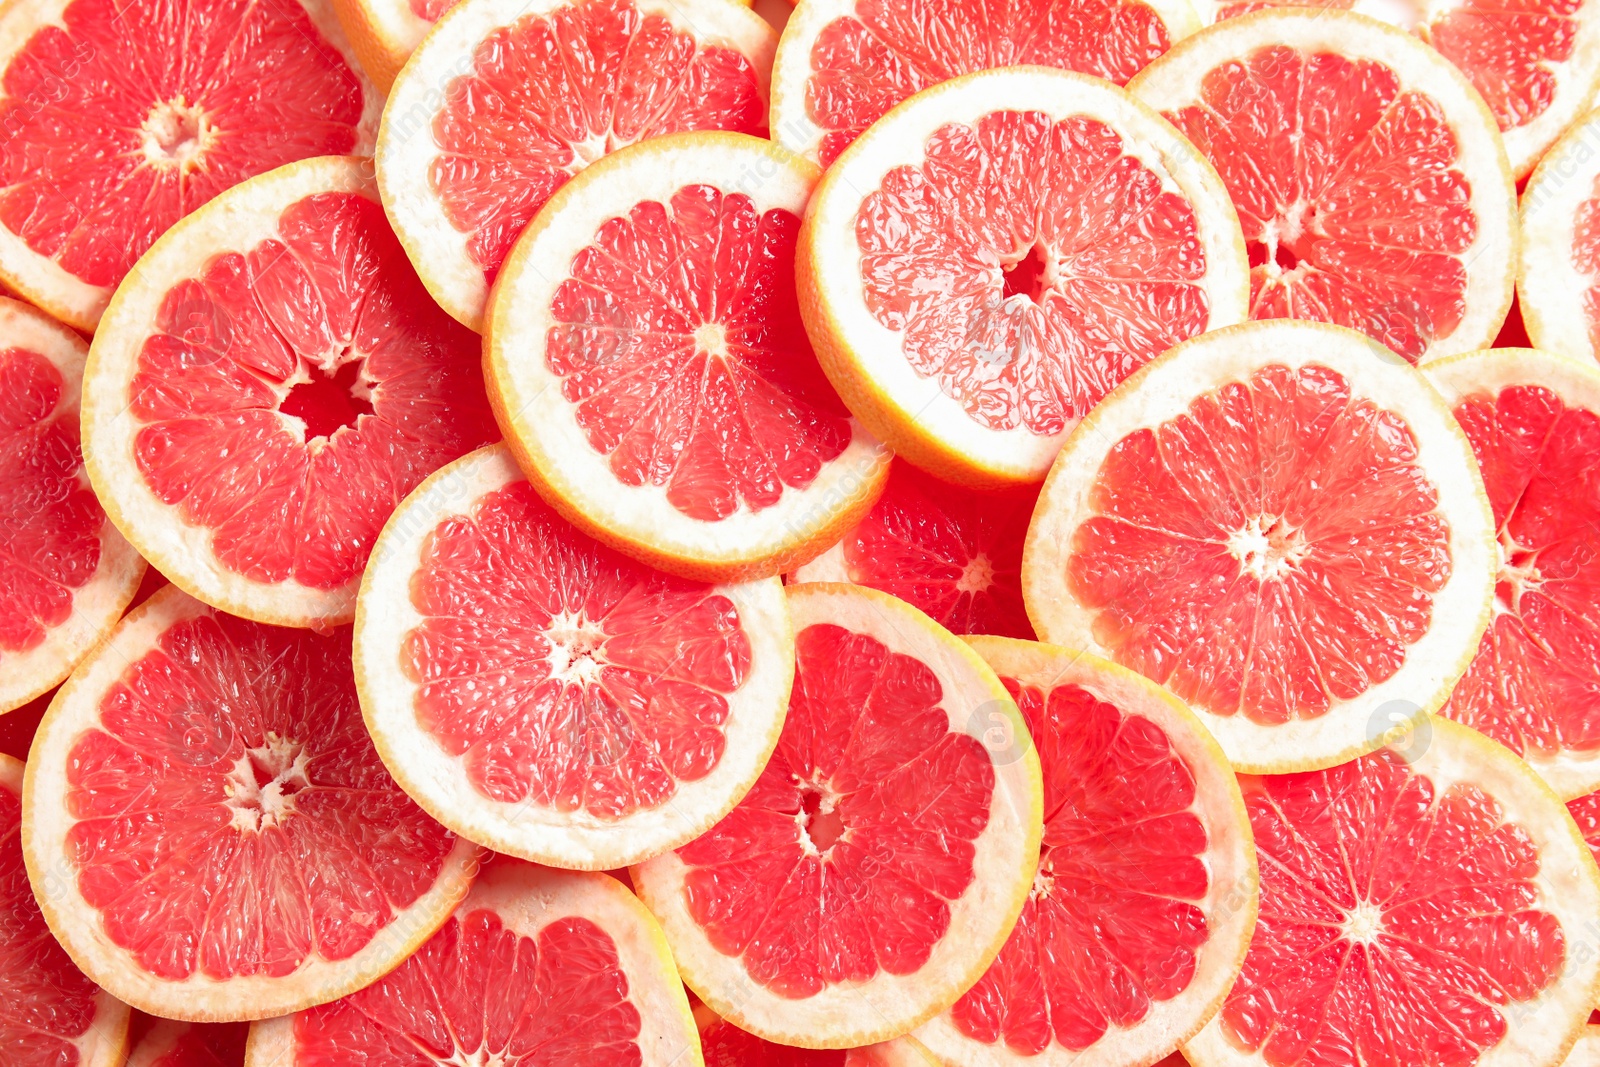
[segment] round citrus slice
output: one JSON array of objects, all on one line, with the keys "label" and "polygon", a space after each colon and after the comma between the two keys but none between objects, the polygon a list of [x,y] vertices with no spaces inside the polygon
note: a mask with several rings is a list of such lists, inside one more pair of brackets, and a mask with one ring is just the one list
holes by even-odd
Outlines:
[{"label": "round citrus slice", "polygon": [[796,240],[816,169],[765,141],[730,133],[693,133],[655,139],[600,160],[558,193],[529,227],[504,266],[488,312],[484,360],[492,398],[510,445],[533,484],[570,520],[600,541],[662,569],[697,579],[720,581],[776,575],[822,552],[869,509],[888,475],[888,452],[855,422],[820,370],[799,320],[792,277]]},{"label": "round citrus slice", "polygon": [[778,739],[793,673],[792,635],[783,588],[776,577],[727,586],[699,583],[653,570],[596,542],[567,523],[536,494],[502,445],[473,453],[438,471],[399,507],[377,543],[361,592],[355,635],[356,677],[369,730],[390,772],[414,799],[453,831],[496,850],[554,866],[602,871],[636,863],[696,838],[728,812],[754,783]]},{"label": "round citrus slice", "polygon": [[153,565],[193,596],[233,614],[278,625],[328,626],[351,621],[357,587],[373,541],[396,503],[437,467],[498,437],[482,383],[478,339],[430,303],[387,226],[365,161],[324,156],[290,165],[235,187],[167,232],[118,291],[91,348],[82,396],[85,449],[90,479],[115,524]]},{"label": "round citrus slice", "polygon": [[765,135],[768,82],[777,33],[759,16],[733,0],[479,0],[452,9],[414,54],[392,88],[375,158],[384,201],[395,229],[431,294],[448,313],[477,330],[482,324],[487,293],[519,233],[561,185],[598,159],[617,149],[655,136],[691,130],[724,130]]},{"label": "round citrus slice", "polygon": [[6,991],[5,1010],[0,1013],[0,1049],[4,1049],[7,1067],[122,1067],[127,1050],[129,1007],[90,983],[56,942],[39,911],[24,864],[21,843],[23,763],[0,753],[0,987]]},{"label": "round citrus slice", "polygon": [[1600,373],[1594,367],[1529,349],[1497,349],[1450,358],[1423,368],[1452,408],[1476,455],[1493,511],[1498,547],[1494,610],[1476,656],[1440,713],[1483,732],[1524,757],[1565,798],[1600,790],[1600,646],[1595,642],[1600,596],[1592,565],[1600,546],[1600,398]]},{"label": "round citrus slice", "polygon": [[797,267],[802,312],[826,372],[859,418],[900,455],[947,480],[979,487],[1041,481],[1067,432],[1117,383],[1152,357],[1184,339],[1246,318],[1248,269],[1237,220],[1218,177],[1166,123],[1117,87],[1080,74],[1032,67],[975,73],[942,83],[898,105],[852,144],[826,172],[807,215]]},{"label": "round citrus slice", "polygon": [[129,1056],[126,1067],[242,1067],[249,1026],[245,1023],[206,1024],[160,1019],[155,1022],[138,1041]]},{"label": "round citrus slice", "polygon": [[1038,758],[1007,690],[973,651],[914,608],[874,589],[818,582],[788,588],[796,636],[795,684],[779,745],[754,788],[725,820],[695,842],[634,868],[635,888],[664,926],[685,981],[713,1011],[742,1029],[773,1042],[816,1048],[853,1048],[899,1037],[949,1006],[980,977],[1004,942],[1027,898],[1037,865],[1042,801]]},{"label": "round citrus slice", "polygon": [[265,5],[203,0],[167,7],[110,0],[34,0],[6,5],[0,18],[0,124],[6,132],[0,164],[0,282],[82,331],[93,330],[114,290],[138,259],[167,228],[226,188],[263,171],[306,157],[333,153],[370,154],[383,100],[360,73],[326,0],[293,0]]},{"label": "round citrus slice", "polygon": [[1600,901],[1600,872],[1559,800],[1525,764],[1493,741],[1448,720],[1426,715],[1386,747],[1327,770],[1241,779],[1260,863],[1261,910],[1244,969],[1217,1016],[1183,1051],[1197,1067],[1283,1067],[1318,1064],[1452,1064],[1467,1067],[1557,1067],[1581,1032],[1600,984],[1600,958],[1587,945]]},{"label": "round citrus slice", "polygon": [[941,1063],[912,1037],[905,1036],[861,1047],[839,1050],[808,1049],[772,1043],[740,1029],[718,1016],[703,1004],[695,1004],[694,1015],[699,1033],[705,1067],[942,1067]]},{"label": "round citrus slice", "polygon": [[814,0],[795,9],[784,30],[772,73],[772,124],[774,137],[788,149],[826,167],[874,121],[907,97],[950,78],[991,68],[1023,65],[1051,67],[1086,73],[1120,85],[1200,25],[1188,0],[1052,0],[995,7],[972,0]]},{"label": "round citrus slice", "polygon": [[1196,718],[1172,695],[1132,672],[1084,653],[1012,639],[979,636],[968,639],[1016,700],[1037,749],[1044,781],[1044,827],[1038,873],[1016,927],[987,973],[946,1012],[916,1032],[943,1061],[973,1067],[1080,1064],[1101,1067],[1143,1067],[1194,1035],[1213,1016],[1240,970],[1256,919],[1257,877],[1249,823],[1234,774],[1219,746]]},{"label": "round citrus slice", "polygon": [[1523,251],[1517,285],[1520,310],[1532,347],[1588,361],[1600,357],[1600,153],[1594,149],[1600,138],[1600,112],[1590,112],[1548,152],[1527,183],[1520,205]]},{"label": "round citrus slice", "polygon": [[962,490],[940,482],[902,461],[893,464],[886,488],[869,513],[834,546],[791,574],[797,582],[849,582],[879,589],[914,605],[954,634],[987,634],[1031,639],[1034,635],[1023,606],[1020,582],[1022,549],[1038,491],[1032,487],[996,493]]},{"label": "round citrus slice", "polygon": [[430,819],[391,780],[365,732],[351,670],[348,629],[329,634],[269,626],[224,615],[168,586],[131,614],[60,690],[34,739],[25,784],[24,853],[49,926],[84,972],[128,1003],[153,1014],[193,1021],[232,1021],[269,1017],[333,999],[371,982],[410,954],[449,914],[469,889],[478,849]]},{"label": "round citrus slice", "polygon": [[1384,730],[1441,706],[1472,657],[1490,615],[1495,547],[1491,514],[1470,446],[1444,402],[1419,372],[1354,332],[1322,324],[1280,321],[1249,324],[1199,338],[1162,357],[1110,395],[1069,440],[1044,487],[1025,550],[1022,583],[1028,612],[1042,639],[1112,658],[1170,688],[1199,714],[1238,769],[1264,773],[1325,767],[1380,746]]},{"label": "round citrus slice", "polygon": [[1565,129],[1589,106],[1600,79],[1600,5],[1591,0],[1453,0],[1443,3],[1377,0],[1195,0],[1196,11],[1207,23],[1267,8],[1288,6],[1355,10],[1414,33],[1458,67],[1482,97],[1499,125],[1514,174],[1520,179],[1528,173]]},{"label": "round citrus slice", "polygon": [[660,928],[635,897],[614,879],[602,874],[547,870],[504,858],[486,865],[473,889],[448,921],[406,962],[372,986],[332,1003],[252,1026],[246,1067],[343,1067],[353,1062],[374,1064],[619,1065],[666,1067],[700,1062],[693,1018]]},{"label": "round citrus slice", "polygon": [[0,296],[0,512],[6,516],[6,531],[0,543],[5,578],[0,583],[0,713],[19,708],[57,685],[118,620],[134,596],[145,570],[144,562],[110,522],[87,482],[79,442],[79,398],[87,347],[76,334],[24,304]]},{"label": "round citrus slice", "polygon": [[1463,75],[1437,52],[1400,30],[1358,14],[1334,10],[1283,9],[1229,19],[1186,39],[1130,82],[1128,89],[1171,120],[1215,167],[1232,196],[1247,242],[1251,268],[1250,317],[1311,319],[1356,328],[1410,360],[1486,348],[1510,309],[1518,246],[1513,178],[1493,117]]}]

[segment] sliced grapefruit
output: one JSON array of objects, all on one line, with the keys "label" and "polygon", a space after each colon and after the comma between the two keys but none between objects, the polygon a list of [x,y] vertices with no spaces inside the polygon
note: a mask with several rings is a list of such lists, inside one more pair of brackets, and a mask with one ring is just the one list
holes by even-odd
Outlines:
[{"label": "sliced grapefruit", "polygon": [[915,609],[874,589],[819,582],[788,589],[797,638],[794,692],[777,749],[754,788],[731,814],[698,840],[633,869],[638,894],[662,922],[686,984],[721,1017],[769,1041],[812,1048],[852,1048],[899,1037],[946,1008],[980,977],[1004,942],[1027,898],[1038,860],[1041,808],[1039,761],[1012,700],[991,670],[972,650]]},{"label": "sliced grapefruit", "polygon": [[1600,153],[1594,148],[1600,137],[1600,111],[1591,112],[1551,149],[1529,179],[1520,203],[1523,252],[1517,284],[1519,303],[1530,344],[1542,350],[1586,360],[1600,357]]},{"label": "sliced grapefruit", "polygon": [[894,462],[886,489],[868,514],[827,552],[794,571],[791,580],[849,582],[880,589],[919,608],[951,632],[1030,638],[1034,636],[1022,603],[1020,580],[1022,548],[1038,491],[1031,487],[996,493],[966,491],[944,484],[902,461]]},{"label": "sliced grapefruit", "polygon": [[1427,42],[1459,68],[1484,99],[1501,130],[1513,171],[1519,179],[1527,175],[1547,149],[1591,102],[1600,78],[1600,4],[1587,0],[1457,0],[1440,3],[1379,0],[1195,0],[1196,11],[1208,22],[1270,7],[1297,6],[1354,10],[1408,30]]},{"label": "sliced grapefruit", "polygon": [[454,1064],[623,1065],[662,1067],[700,1062],[693,1018],[659,926],[631,893],[604,874],[546,870],[509,859],[496,859],[484,869],[470,895],[415,955],[379,982],[339,1001],[252,1026],[246,1067],[346,1067],[353,1063],[392,1065]]},{"label": "sliced grapefruit", "polygon": [[96,986],[77,969],[55,940],[41,915],[24,865],[21,842],[23,763],[0,753],[0,986],[5,992],[5,1010],[0,1013],[0,1049],[4,1050],[7,1067],[122,1067],[127,1050],[129,1007]]},{"label": "sliced grapefruit", "polygon": [[371,153],[382,99],[354,64],[354,59],[326,0],[294,0],[265,4],[201,0],[165,6],[142,0],[33,0],[5,5],[0,21],[0,121],[7,134],[0,155],[0,281],[79,330],[93,331],[113,291],[143,253],[170,226],[223,190],[253,175],[311,155]]},{"label": "sliced grapefruit", "polygon": [[242,1067],[249,1026],[244,1023],[206,1024],[159,1019],[151,1026],[133,1047],[125,1067]]},{"label": "sliced grapefruit", "polygon": [[988,972],[945,1013],[917,1031],[917,1036],[946,1062],[972,1067],[1013,1067],[1020,1064],[1143,1067],[1194,1035],[1215,1014],[1242,965],[1257,912],[1257,877],[1249,823],[1234,773],[1220,747],[1181,702],[1148,680],[1097,657],[1052,646],[994,637],[968,638],[1017,701],[1040,758],[1045,788],[1044,829],[1038,873],[1017,925]]},{"label": "sliced grapefruit", "polygon": [[766,141],[730,133],[694,133],[654,139],[596,162],[559,192],[529,227],[504,266],[488,312],[484,360],[493,402],[508,442],[535,487],[562,513],[592,536],[661,569],[712,582],[778,574],[820,553],[867,512],[888,474],[889,454],[852,417],[822,374],[801,327],[794,297],[793,264],[800,219],[815,181],[815,169]]},{"label": "sliced grapefruit", "polygon": [[379,540],[361,592],[355,635],[356,677],[369,730],[387,766],[411,796],[447,827],[495,850],[554,866],[602,871],[636,863],[696,838],[728,812],[754,783],[778,739],[793,673],[793,641],[783,589],[777,577],[729,585],[699,583],[653,570],[598,543],[567,523],[535,493],[503,445],[474,452],[437,472],[399,507]]},{"label": "sliced grapefruit", "polygon": [[1508,314],[1517,259],[1514,182],[1496,126],[1482,99],[1455,67],[1413,36],[1362,15],[1335,10],[1280,9],[1227,20],[1188,38],[1130,82],[1129,90],[1170,119],[1219,171],[1233,198],[1250,252],[1252,318],[1308,318],[1358,329],[1410,360],[1486,348]]},{"label": "sliced grapefruit", "polygon": [[903,100],[944,80],[990,68],[1023,65],[1054,67],[1096,76],[1120,85],[1200,25],[1188,0],[1055,0],[996,6],[969,0],[814,0],[797,8],[785,28],[772,74],[772,135],[788,149],[826,167],[871,124]]},{"label": "sliced grapefruit", "polygon": [[1469,444],[1441,398],[1420,373],[1354,332],[1322,324],[1279,321],[1249,324],[1199,338],[1167,354],[1109,396],[1069,440],[1043,490],[1024,554],[1023,590],[1030,617],[1043,639],[1106,656],[1169,687],[1199,714],[1238,769],[1266,773],[1327,767],[1380,746],[1384,731],[1441,706],[1474,654],[1491,610],[1495,545],[1490,510]]},{"label": "sliced grapefruit", "polygon": [[664,134],[698,129],[765,134],[768,83],[777,34],[760,16],[731,0],[480,0],[450,10],[396,79],[379,136],[376,160],[385,206],[423,281],[440,305],[464,324],[480,329],[487,293],[519,233],[560,186],[599,158],[621,147]]},{"label": "sliced grapefruit", "polygon": [[1558,799],[1528,767],[1497,743],[1450,721],[1428,715],[1390,746],[1323,771],[1241,779],[1261,866],[1261,913],[1241,976],[1214,1021],[1183,1049],[1196,1067],[1253,1067],[1353,1063],[1398,1067],[1426,1063],[1486,1067],[1557,1067],[1582,1031],[1600,984],[1600,957],[1587,947],[1600,900],[1600,871]]},{"label": "sliced grapefruit", "polygon": [[51,929],[84,971],[123,1000],[153,1014],[193,1021],[234,1021],[273,1016],[343,996],[395,967],[444,920],[470,887],[477,847],[451,834],[412,803],[387,774],[363,727],[350,665],[348,630],[323,635],[228,617],[168,586],[131,614],[60,690],[35,737],[26,776],[23,844],[30,877]]},{"label": "sliced grapefruit", "polygon": [[1562,797],[1573,798],[1600,789],[1600,586],[1594,564],[1600,545],[1600,369],[1528,349],[1501,349],[1469,354],[1426,365],[1424,369],[1452,407],[1476,454],[1493,511],[1498,544],[1494,614],[1473,662],[1440,713],[1483,732],[1526,758]]},{"label": "sliced grapefruit", "polygon": [[87,346],[77,335],[27,305],[0,296],[0,511],[6,518],[0,552],[0,713],[18,708],[56,686],[115,623],[131,601],[145,571],[145,563],[110,522],[89,487],[79,444],[79,400]]},{"label": "sliced grapefruit", "polygon": [[742,1030],[718,1016],[703,1004],[695,1004],[694,1013],[699,1033],[705,1067],[941,1067],[941,1063],[912,1037],[906,1036],[857,1048],[834,1050],[807,1049],[773,1043]]},{"label": "sliced grapefruit", "polygon": [[373,541],[396,503],[437,467],[498,437],[482,384],[477,338],[431,305],[385,222],[366,161],[324,156],[292,164],[236,187],[168,232],[118,291],[91,348],[82,398],[86,461],[96,491],[119,530],[169,579],[203,601],[239,616],[279,625],[330,626],[352,619],[357,586]]},{"label": "sliced grapefruit", "polygon": [[891,110],[828,168],[807,215],[797,267],[802,313],[825,370],[862,422],[904,458],[948,480],[981,487],[1040,481],[1070,428],[1126,375],[1176,342],[1246,318],[1248,268],[1236,217],[1217,176],[1168,124],[1117,87],[1083,75],[1033,66],[966,75],[924,91]]}]

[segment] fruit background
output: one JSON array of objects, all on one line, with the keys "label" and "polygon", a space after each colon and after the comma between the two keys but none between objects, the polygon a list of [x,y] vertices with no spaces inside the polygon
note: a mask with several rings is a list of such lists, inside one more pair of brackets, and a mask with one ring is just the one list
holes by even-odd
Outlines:
[{"label": "fruit background", "polygon": [[0,1067],[936,1067],[1588,1067],[1600,1062],[1600,0],[1240,3],[1195,0],[569,0],[0,0]]}]

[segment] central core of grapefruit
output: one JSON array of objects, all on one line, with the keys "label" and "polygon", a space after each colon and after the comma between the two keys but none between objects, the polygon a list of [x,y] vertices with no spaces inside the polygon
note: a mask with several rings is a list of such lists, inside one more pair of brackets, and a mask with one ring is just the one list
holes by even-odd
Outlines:
[{"label": "central core of grapefruit", "polygon": [[1311,549],[1300,530],[1281,517],[1255,516],[1228,537],[1228,549],[1240,563],[1244,572],[1259,580],[1279,579],[1306,558]]},{"label": "central core of grapefruit", "polygon": [[1048,260],[1049,251],[1036,243],[1027,250],[1019,260],[1002,266],[1002,294],[1005,299],[1020,295],[1026,297],[1036,304],[1042,303],[1047,288],[1051,265]]},{"label": "central core of grapefruit", "polygon": [[187,173],[199,167],[207,150],[217,141],[218,133],[207,112],[198,106],[190,104],[180,95],[173,99],[154,106],[140,127],[145,159],[154,167],[165,170],[180,170]]},{"label": "central core of grapefruit", "polygon": [[559,612],[551,618],[549,630],[551,677],[566,682],[584,685],[599,681],[606,661],[600,655],[606,640],[605,630],[598,624],[587,620],[581,612]]},{"label": "central core of grapefruit", "polygon": [[1499,614],[1518,611],[1524,593],[1537,589],[1543,583],[1538,564],[1539,550],[1520,547],[1509,530],[1501,529],[1498,540],[1499,564],[1495,589],[1495,613]]},{"label": "central core of grapefruit", "polygon": [[231,771],[226,775],[223,788],[227,798],[225,804],[232,812],[231,825],[242,831],[260,831],[277,827],[295,813],[294,796],[311,785],[307,772],[310,755],[302,744],[269,731],[262,745],[248,749],[238,756]]},{"label": "central core of grapefruit", "polygon": [[801,787],[802,810],[800,819],[805,841],[819,854],[826,856],[847,829],[841,813],[837,809],[839,796],[823,785]]},{"label": "central core of grapefruit", "polygon": [[329,366],[302,359],[299,373],[289,381],[290,389],[278,409],[281,413],[299,419],[303,424],[303,439],[309,442],[329,439],[341,429],[355,426],[360,416],[373,414],[372,388],[362,375],[364,359],[359,357],[336,360]]}]

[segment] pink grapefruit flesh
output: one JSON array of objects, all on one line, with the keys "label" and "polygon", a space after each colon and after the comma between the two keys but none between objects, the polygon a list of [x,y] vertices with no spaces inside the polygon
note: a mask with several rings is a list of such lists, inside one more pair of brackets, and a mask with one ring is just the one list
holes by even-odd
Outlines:
[{"label": "pink grapefruit flesh", "polygon": [[1598,861],[1600,861],[1600,792],[1596,792],[1568,801],[1567,807],[1578,827],[1581,834]]}]

